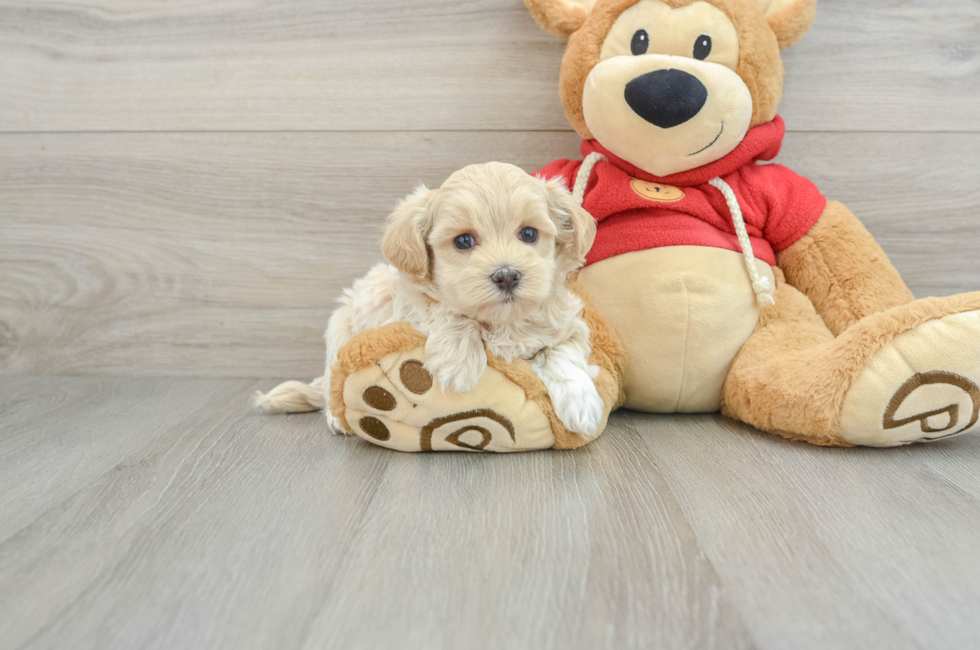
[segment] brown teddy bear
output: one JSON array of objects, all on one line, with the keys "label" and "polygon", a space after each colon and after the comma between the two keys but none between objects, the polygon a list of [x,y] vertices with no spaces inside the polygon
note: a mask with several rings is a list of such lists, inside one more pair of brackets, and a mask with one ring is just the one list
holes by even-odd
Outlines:
[{"label": "brown teddy bear", "polygon": [[[593,362],[603,369],[596,383],[609,411],[620,405],[647,412],[722,412],[763,430],[814,444],[892,446],[949,437],[975,428],[980,411],[980,293],[916,300],[875,240],[843,204],[825,199],[810,182],[778,164],[762,164],[777,156],[786,127],[777,115],[783,73],[780,51],[802,37],[814,20],[815,0],[525,0],[540,26],[569,40],[561,69],[560,96],[570,123],[583,138],[583,160],[559,160],[538,174],[561,179],[598,222],[597,239],[577,283],[591,299]],[[464,395],[442,392],[422,367],[423,337],[405,325],[394,325],[361,334],[344,349],[329,388],[331,409],[352,432],[375,443],[402,450],[476,449],[497,451],[578,446],[585,441],[566,431],[555,417],[543,387],[524,362],[504,364],[494,360],[477,389]],[[380,388],[393,399],[372,403]]]}]

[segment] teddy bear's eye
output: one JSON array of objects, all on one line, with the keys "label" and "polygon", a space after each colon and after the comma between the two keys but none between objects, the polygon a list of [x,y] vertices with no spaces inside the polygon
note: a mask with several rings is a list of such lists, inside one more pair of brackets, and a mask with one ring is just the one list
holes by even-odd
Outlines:
[{"label": "teddy bear's eye", "polygon": [[706,59],[710,54],[712,46],[712,42],[711,37],[705,34],[701,34],[696,41],[693,50],[693,56],[695,59],[702,60]]},{"label": "teddy bear's eye", "polygon": [[633,55],[641,55],[646,53],[649,47],[649,35],[645,30],[641,29],[635,32],[632,38],[631,45],[631,51]]}]

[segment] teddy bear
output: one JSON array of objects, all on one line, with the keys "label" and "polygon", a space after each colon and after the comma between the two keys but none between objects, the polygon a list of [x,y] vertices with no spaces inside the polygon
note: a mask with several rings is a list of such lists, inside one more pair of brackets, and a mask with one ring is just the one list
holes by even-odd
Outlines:
[{"label": "teddy bear", "polygon": [[[561,180],[597,222],[597,236],[573,287],[587,300],[593,363],[601,369],[596,384],[608,413],[621,406],[651,413],[721,413],[766,432],[818,445],[887,447],[938,440],[975,430],[980,418],[980,292],[916,300],[871,234],[842,203],[825,198],[810,181],[771,161],[779,152],[786,127],[777,113],[784,78],[780,51],[796,42],[811,28],[817,0],[524,0],[534,19],[545,30],[568,40],[560,71],[559,96],[570,124],[582,138],[582,160],[558,160],[536,173],[541,177]],[[406,451],[449,450],[508,451],[579,447],[586,441],[564,429],[550,405],[546,391],[523,360],[507,364],[492,358],[477,388],[463,395],[441,389],[424,367],[424,337],[403,323],[359,334],[342,352],[328,388],[329,406],[349,432],[379,445]]]}]

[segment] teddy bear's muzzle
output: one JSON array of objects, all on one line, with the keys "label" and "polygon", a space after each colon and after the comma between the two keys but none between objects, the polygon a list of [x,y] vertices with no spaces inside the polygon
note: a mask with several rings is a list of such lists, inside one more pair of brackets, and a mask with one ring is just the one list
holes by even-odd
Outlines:
[{"label": "teddy bear's muzzle", "polygon": [[625,89],[625,100],[634,112],[649,123],[661,128],[670,128],[685,123],[698,114],[707,101],[708,91],[704,84],[692,74],[676,69],[660,69],[640,75],[627,83]]}]

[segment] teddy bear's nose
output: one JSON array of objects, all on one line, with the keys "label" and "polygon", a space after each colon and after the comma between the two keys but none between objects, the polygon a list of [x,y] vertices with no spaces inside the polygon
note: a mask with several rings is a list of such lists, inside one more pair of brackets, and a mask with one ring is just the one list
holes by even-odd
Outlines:
[{"label": "teddy bear's nose", "polygon": [[633,79],[625,85],[625,100],[632,110],[645,120],[661,128],[670,128],[681,124],[693,118],[703,107],[708,97],[707,88],[694,76],[678,69],[664,69],[646,73]]}]

